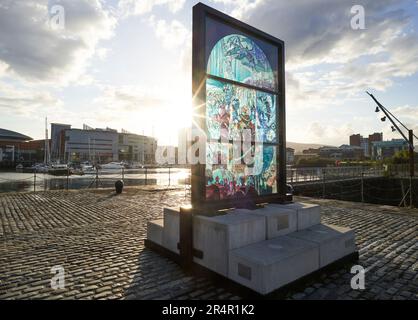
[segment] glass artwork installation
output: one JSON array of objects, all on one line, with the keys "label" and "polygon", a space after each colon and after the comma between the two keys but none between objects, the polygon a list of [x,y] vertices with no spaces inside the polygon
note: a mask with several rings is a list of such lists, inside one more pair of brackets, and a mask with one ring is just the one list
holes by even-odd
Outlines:
[{"label": "glass artwork installation", "polygon": [[247,129],[251,131],[251,140],[259,142],[268,142],[272,143],[276,142],[276,95],[208,78],[206,82],[206,120],[208,135],[208,139],[239,139],[243,130]]},{"label": "glass artwork installation", "polygon": [[277,192],[276,176],[276,146],[271,146],[261,145],[253,147],[250,151],[254,157],[253,165],[249,166],[242,161],[245,154],[240,157],[234,157],[233,153],[233,144],[210,142],[207,146],[206,185],[206,200],[221,200],[233,198],[239,198],[250,195],[253,196],[270,194]]},{"label": "glass artwork installation", "polygon": [[[207,49],[211,53],[207,56],[206,83],[206,129],[207,135],[205,180],[206,178],[206,200],[215,200],[238,199],[244,197],[266,195],[277,193],[276,154],[277,150],[277,102],[275,74],[271,67],[271,60],[277,59],[277,49],[259,40],[254,40],[228,27],[222,27],[218,22],[210,20],[207,25],[208,45]],[[257,43],[267,50],[268,56],[263,50]]]},{"label": "glass artwork installation", "polygon": [[224,37],[218,41],[212,50],[209,59],[207,67],[207,73],[211,75],[263,88],[271,90],[275,89],[274,73],[266,56],[260,47],[249,38],[242,35],[233,34]]}]

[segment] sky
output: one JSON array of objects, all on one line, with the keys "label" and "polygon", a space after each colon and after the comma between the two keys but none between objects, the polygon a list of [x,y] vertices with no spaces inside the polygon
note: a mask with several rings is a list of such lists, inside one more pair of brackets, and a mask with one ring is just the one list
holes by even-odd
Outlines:
[{"label": "sky", "polygon": [[[44,118],[48,116],[48,122],[68,123],[79,129],[85,123],[92,127],[124,129],[134,133],[157,136],[160,145],[177,144],[177,130],[191,124],[191,48],[192,8],[198,1],[173,0],[0,0],[0,128],[17,131],[37,139],[44,138]],[[418,0],[292,0],[212,0],[202,2],[285,41],[286,49],[286,121],[287,141],[333,145],[347,144],[349,134],[359,133],[365,136],[374,132],[383,132],[385,139],[399,138],[399,133],[392,133],[389,122],[380,122],[381,113],[374,113],[375,105],[364,91],[369,90],[393,113],[409,127],[418,131]],[[365,16],[365,29],[353,29],[351,22],[356,13],[351,11],[353,5],[363,5]],[[52,23],[57,16],[53,9],[57,4],[64,8],[65,26],[57,29]]]}]

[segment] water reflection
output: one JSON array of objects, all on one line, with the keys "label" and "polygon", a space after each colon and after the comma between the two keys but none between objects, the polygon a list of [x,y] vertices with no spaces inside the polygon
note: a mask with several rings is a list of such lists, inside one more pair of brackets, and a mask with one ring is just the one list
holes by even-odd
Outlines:
[{"label": "water reflection", "polygon": [[114,187],[115,181],[123,179],[125,186],[158,185],[178,185],[189,184],[190,176],[190,170],[186,169],[163,169],[133,170],[106,170],[100,171],[98,177],[94,174],[64,176],[55,176],[47,174],[37,173],[36,175],[32,173],[4,172],[0,172],[0,193],[7,192],[41,191],[48,190],[79,189],[90,188],[99,188]]}]

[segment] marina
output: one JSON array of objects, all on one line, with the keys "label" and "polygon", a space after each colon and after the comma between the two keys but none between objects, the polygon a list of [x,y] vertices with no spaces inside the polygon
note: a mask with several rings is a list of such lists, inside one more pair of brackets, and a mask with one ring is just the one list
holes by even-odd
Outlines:
[{"label": "marina", "polygon": [[119,180],[123,181],[125,185],[129,186],[152,185],[166,186],[173,185],[180,185],[187,186],[190,182],[190,174],[188,169],[172,168],[146,168],[142,169],[110,169],[93,170],[82,175],[77,174],[69,175],[53,175],[48,173],[22,172],[0,172],[0,193],[9,192],[23,192],[36,191],[63,190],[67,189],[72,190],[82,189],[96,187],[114,187],[114,183]]}]

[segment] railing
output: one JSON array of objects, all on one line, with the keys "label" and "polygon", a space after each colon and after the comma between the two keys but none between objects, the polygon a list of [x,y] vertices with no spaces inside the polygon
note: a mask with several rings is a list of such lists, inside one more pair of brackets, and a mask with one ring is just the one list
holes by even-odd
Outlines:
[{"label": "railing", "polygon": [[45,173],[36,172],[30,173],[22,173],[8,172],[0,173],[0,192],[21,191],[35,191],[60,190],[98,188],[114,187],[114,183],[119,180],[123,181],[125,186],[134,186],[153,185],[166,186],[181,185],[188,189],[190,184],[190,178],[188,169],[166,167],[150,168],[147,167],[138,169],[99,169],[82,175],[78,174],[72,174],[68,171],[62,175],[53,175]]},{"label": "railing", "polygon": [[[416,194],[413,189],[412,179],[405,179],[409,177],[409,167],[405,165],[394,165],[390,166],[358,167],[297,168],[287,168],[287,182],[297,189],[311,190],[304,195],[323,198],[349,199],[365,202],[375,200],[398,202],[400,206],[412,203],[412,195]],[[152,185],[169,187],[176,185],[182,186],[187,194],[190,193],[190,169],[185,169],[169,167],[149,167],[138,169],[124,169],[108,170],[102,169],[81,176],[67,174],[63,176],[55,176],[44,173],[35,172],[31,173],[0,173],[0,192],[21,191],[35,191],[103,188],[113,188],[116,180],[122,180],[125,186],[141,186]],[[391,177],[404,178],[404,181],[398,182],[392,186],[386,186],[372,185],[369,178],[378,178],[380,177]],[[397,197],[385,196],[380,196],[385,192],[392,192]],[[314,185],[309,189],[304,186]]]},{"label": "railing", "polygon": [[329,181],[334,180],[343,180],[359,178],[360,176],[371,177],[377,177],[384,176],[385,169],[382,165],[381,167],[333,167],[317,168],[319,167],[311,168],[291,168],[287,169],[287,182],[291,184],[305,183],[310,182],[319,182],[325,180]]}]

